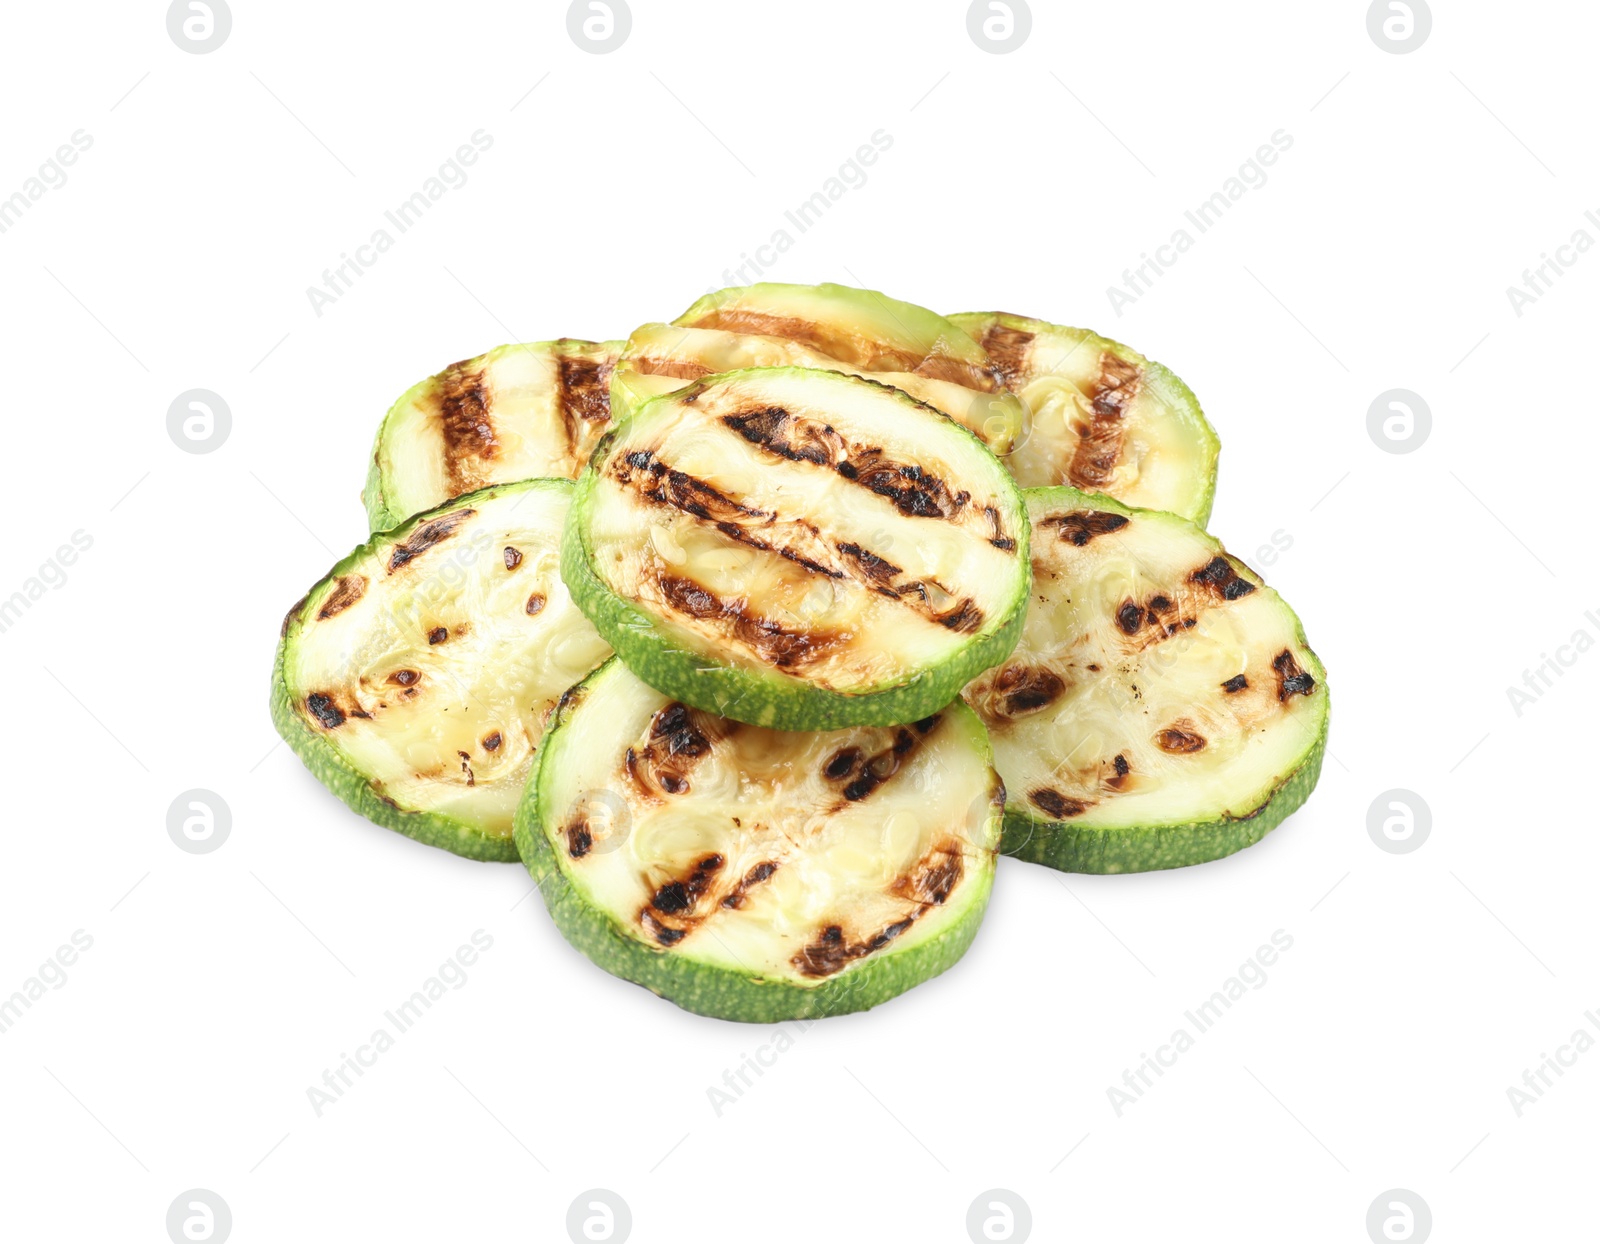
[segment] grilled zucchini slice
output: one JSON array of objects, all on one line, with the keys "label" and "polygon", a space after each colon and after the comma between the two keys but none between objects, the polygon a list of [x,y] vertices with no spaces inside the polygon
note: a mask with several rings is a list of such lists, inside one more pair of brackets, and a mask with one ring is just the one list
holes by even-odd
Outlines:
[{"label": "grilled zucchini slice", "polygon": [[888,383],[953,417],[1000,454],[1007,453],[1024,424],[1023,404],[1002,388],[995,365],[968,335],[931,310],[873,292],[834,284],[812,286],[766,283],[725,289],[700,299],[672,324],[649,323],[636,330],[625,345],[613,376],[612,400],[621,419],[650,397],[679,389],[688,381],[723,372],[759,367],[797,366],[839,371]]},{"label": "grilled zucchini slice", "polygon": [[353,550],[286,616],[272,674],[272,716],[280,734],[323,784],[369,820],[475,860],[515,860],[512,820],[549,713],[562,693],[608,655],[609,648],[573,603],[558,574],[559,542],[574,485],[567,480],[537,480],[485,489],[423,514]]},{"label": "grilled zucchini slice", "polygon": [[562,934],[600,967],[699,1014],[752,1023],[816,1017],[868,1009],[944,971],[960,958],[976,933],[991,891],[1004,801],[983,727],[960,700],[909,726],[789,734],[712,716],[654,690],[613,658],[563,698],[516,818],[516,843]]},{"label": "grilled zucchini slice", "polygon": [[1005,460],[1023,487],[1065,485],[1110,496],[1128,505],[1171,511],[1203,526],[1210,517],[1220,443],[1192,391],[1174,373],[1123,345],[1088,331],[1001,313],[963,313],[950,320],[979,341],[995,362],[1008,389],[1022,397],[1029,414],[1029,428]]},{"label": "grilled zucchini slice", "polygon": [[910,722],[942,708],[974,674],[1002,660],[1015,644],[1024,619],[1028,580],[1028,523],[1020,492],[999,462],[965,428],[894,388],[837,372],[784,368],[730,372],[653,399],[603,439],[580,483],[564,543],[562,569],[575,600],[642,680],[689,705],[756,725],[796,730]]},{"label": "grilled zucchini slice", "polygon": [[480,356],[454,364],[408,390],[389,410],[378,431],[363,497],[372,531],[387,531],[410,516],[486,486],[535,478],[575,478],[608,424],[610,376],[623,343],[562,339],[556,341],[503,345]]},{"label": "grilled zucchini slice", "polygon": [[1258,841],[1306,800],[1320,772],[1330,714],[1325,672],[1287,603],[1217,542],[1187,520],[1059,487],[1026,493],[1032,523],[1033,597],[1023,638],[1009,660],[973,681],[964,694],[991,731],[997,766],[1009,791],[1004,852],[1066,871],[1114,874],[1177,867],[1222,857]]}]

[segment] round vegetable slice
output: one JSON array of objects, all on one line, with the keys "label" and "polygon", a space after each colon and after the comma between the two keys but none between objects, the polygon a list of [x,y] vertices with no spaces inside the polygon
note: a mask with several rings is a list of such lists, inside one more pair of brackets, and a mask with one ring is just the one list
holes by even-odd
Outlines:
[{"label": "round vegetable slice", "polygon": [[1320,772],[1330,714],[1324,667],[1308,646],[1298,618],[1276,592],[1202,530],[1178,516],[1135,509],[1064,487],[1028,490],[1035,581],[1025,634],[1009,660],[973,681],[964,695],[987,724],[1008,795],[1005,853],[1067,871],[1113,873],[1178,867],[1224,856],[1258,841],[1306,800]]},{"label": "round vegetable slice", "polygon": [[959,960],[976,933],[992,887],[1004,798],[980,721],[959,700],[911,726],[788,734],[716,717],[655,691],[614,658],[563,697],[516,819],[516,843],[562,934],[600,967],[704,1016],[767,1023],[865,1010],[938,974]]},{"label": "round vegetable slice", "polygon": [[678,389],[691,380],[722,372],[759,367],[797,366],[839,371],[892,385],[945,413],[974,432],[997,453],[1007,453],[1024,424],[1023,405],[1002,387],[996,365],[967,334],[930,310],[871,291],[832,284],[814,286],[766,283],[725,289],[700,299],[672,324],[649,323],[634,331],[623,349],[612,381],[612,398],[620,420],[650,397]]},{"label": "round vegetable slice", "polygon": [[277,730],[321,782],[364,817],[419,840],[479,860],[515,860],[511,823],[548,716],[561,694],[611,651],[572,601],[559,576],[559,542],[574,485],[564,480],[537,480],[485,489],[419,516],[353,550],[286,616],[273,670],[272,713]]},{"label": "round vegetable slice", "polygon": [[454,364],[408,390],[389,411],[379,428],[363,498],[373,531],[387,531],[411,516],[488,485],[546,477],[575,479],[610,420],[608,385],[622,343],[563,339],[547,342],[503,345],[480,356]]},{"label": "round vegetable slice", "polygon": [[1219,441],[1191,390],[1175,374],[1124,345],[1088,331],[1001,313],[962,313],[950,320],[978,340],[999,368],[1007,388],[1021,397],[1029,412],[1029,427],[1005,461],[1024,487],[1066,485],[1111,496],[1125,504],[1173,512],[1202,525],[1209,519],[1215,486]]},{"label": "round vegetable slice", "polygon": [[582,479],[565,539],[562,568],[573,598],[643,680],[692,706],[751,723],[787,730],[914,721],[946,704],[974,674],[1004,658],[1021,632],[1028,584],[1028,524],[1020,492],[999,462],[963,427],[894,388],[828,371],[756,368],[702,380],[677,393],[655,398],[604,438]]}]

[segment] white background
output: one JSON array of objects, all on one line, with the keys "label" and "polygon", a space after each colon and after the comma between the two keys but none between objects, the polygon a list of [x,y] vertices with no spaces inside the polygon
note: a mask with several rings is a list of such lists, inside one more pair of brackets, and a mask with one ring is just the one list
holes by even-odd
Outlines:
[{"label": "white background", "polygon": [[[1518,317],[1505,290],[1600,211],[1593,91],[1594,5],[1436,3],[1431,38],[1409,56],[1374,46],[1362,2],[1036,4],[1031,39],[1009,56],[976,48],[961,3],[634,4],[632,37],[612,55],[578,50],[559,3],[353,4],[235,0],[231,38],[207,56],[174,47],[160,2],[8,7],[0,195],[10,194],[80,128],[94,145],[0,240],[0,321],[8,367],[0,597],[18,589],[78,529],[94,544],[1,639],[12,772],[0,899],[0,996],[18,987],[78,928],[95,944],[0,1040],[6,1239],[161,1242],[175,1195],[210,1188],[232,1206],[234,1240],[562,1240],[572,1198],[597,1186],[626,1198],[636,1240],[965,1240],[968,1204],[992,1187],[1025,1199],[1039,1240],[1365,1241],[1367,1206],[1392,1187],[1426,1199],[1438,1241],[1591,1238],[1600,1052],[1586,1055],[1518,1118],[1505,1091],[1599,1010],[1592,695],[1600,657],[1586,654],[1519,717],[1505,691],[1600,609],[1592,542],[1597,249]],[[364,823],[326,794],[276,740],[266,711],[270,656],[284,610],[365,532],[358,495],[373,427],[394,396],[427,373],[511,338],[612,337],[679,312],[783,227],[795,240],[766,277],[869,285],[944,311],[1000,308],[1108,332],[1174,368],[1198,392],[1225,445],[1212,530],[1285,592],[1331,672],[1335,720],[1324,780],[1306,808],[1252,851],[1180,873],[1091,879],[1004,861],[986,927],[956,970],[873,1012],[811,1026],[718,1118],[707,1090],[777,1034],[693,1017],[590,966],[553,929],[521,868],[468,863]],[[480,927],[494,949],[321,1119],[305,1092]],[[1106,1093],[1279,928],[1295,943],[1248,996],[1119,1118]],[[450,193],[319,318],[305,293],[480,128],[494,144]],[[1119,317],[1105,292],[1280,129],[1294,144],[1255,188]],[[1428,442],[1404,457],[1379,450],[1365,426],[1373,397],[1397,386],[1422,394],[1434,415]],[[216,453],[180,453],[164,424],[173,397],[200,386],[226,398],[234,428]],[[1432,836],[1413,854],[1386,854],[1367,835],[1368,805],[1391,787],[1412,790],[1432,809]],[[196,786],[226,799],[233,833],[214,854],[186,855],[166,835],[168,804]],[[881,128],[894,145],[809,232],[784,219]],[[1279,531],[1293,544],[1268,567],[1255,554]]]}]

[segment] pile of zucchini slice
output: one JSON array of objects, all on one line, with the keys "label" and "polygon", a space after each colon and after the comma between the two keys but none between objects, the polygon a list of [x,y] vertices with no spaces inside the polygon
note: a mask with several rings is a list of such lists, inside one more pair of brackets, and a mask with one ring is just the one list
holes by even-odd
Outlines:
[{"label": "pile of zucchini slice", "polygon": [[1001,854],[1071,872],[1138,872],[1212,861],[1256,842],[1306,800],[1319,775],[1330,715],[1325,673],[1290,606],[1206,531],[1220,443],[1190,389],[1164,366],[1093,332],[997,312],[948,315],[848,286],[763,284],[719,291],[620,340],[508,344],[447,368],[404,393],[380,424],[363,495],[372,535],[319,581],[284,619],[271,682],[274,725],[322,784],[373,822],[471,859],[523,861],[566,939],[601,967],[700,1014],[750,1022],[816,1017],[870,1008],[946,970],[975,938]]}]

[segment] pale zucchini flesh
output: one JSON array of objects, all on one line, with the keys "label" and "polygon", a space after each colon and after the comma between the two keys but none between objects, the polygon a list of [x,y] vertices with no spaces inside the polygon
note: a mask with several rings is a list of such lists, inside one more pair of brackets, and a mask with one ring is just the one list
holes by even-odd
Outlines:
[{"label": "pale zucchini flesh", "polygon": [[1028,525],[1020,494],[1002,466],[967,429],[891,387],[837,373],[802,369],[759,369],[717,376],[653,400],[606,438],[580,481],[562,568],[580,606],[641,678],[691,705],[756,724],[795,729],[902,723],[944,706],[973,674],[1005,657],[1022,623],[1028,583]]},{"label": "pale zucchini flesh", "polygon": [[1124,345],[1088,331],[1002,313],[962,313],[949,318],[978,341],[994,361],[1007,388],[1021,398],[1027,411],[1027,425],[1005,460],[1023,487],[1065,485],[1110,496],[1128,505],[1174,512],[1203,526],[1209,517],[1215,486],[1219,442],[1192,391],[1174,373]]},{"label": "pale zucchini flesh", "polygon": [[613,659],[564,699],[517,818],[517,845],[564,935],[600,966],[696,1012],[735,1020],[770,1021],[862,1010],[910,988],[956,962],[976,931],[992,885],[1003,798],[982,726],[959,700],[929,718],[900,727],[861,727],[825,733],[784,733],[716,717],[655,691]]},{"label": "pale zucchini flesh", "polygon": [[486,486],[535,478],[575,478],[610,421],[610,378],[622,343],[562,339],[554,341],[504,345],[474,358],[456,363],[408,390],[390,409],[378,431],[364,496],[372,531],[386,531],[410,516]]},{"label": "pale zucchini flesh", "polygon": [[1253,572],[1197,527],[1175,515],[1138,510],[1066,488],[1028,490],[1032,523],[1033,598],[1022,639],[1009,659],[975,679],[964,694],[988,726],[1008,796],[1006,852],[1073,871],[1116,872],[1180,866],[1228,854],[1256,841],[1302,803],[1316,780],[1325,743],[1329,705],[1325,674],[1290,607]]},{"label": "pale zucchini flesh", "polygon": [[890,384],[959,421],[999,454],[1007,453],[1024,424],[1020,400],[1003,388],[996,365],[966,333],[932,311],[873,291],[830,284],[811,286],[767,283],[721,290],[702,298],[671,324],[649,323],[635,330],[624,347],[613,376],[612,395],[620,419],[650,397],[716,373],[759,367],[796,366],[838,371]]},{"label": "pale zucchini flesh", "polygon": [[273,710],[278,730],[320,780],[353,807],[377,822],[457,853],[484,859],[515,859],[511,823],[549,714],[564,691],[610,654],[609,648],[574,604],[559,575],[559,543],[574,485],[565,480],[541,480],[483,490],[424,514],[362,546],[337,565],[286,617],[274,675]]}]

